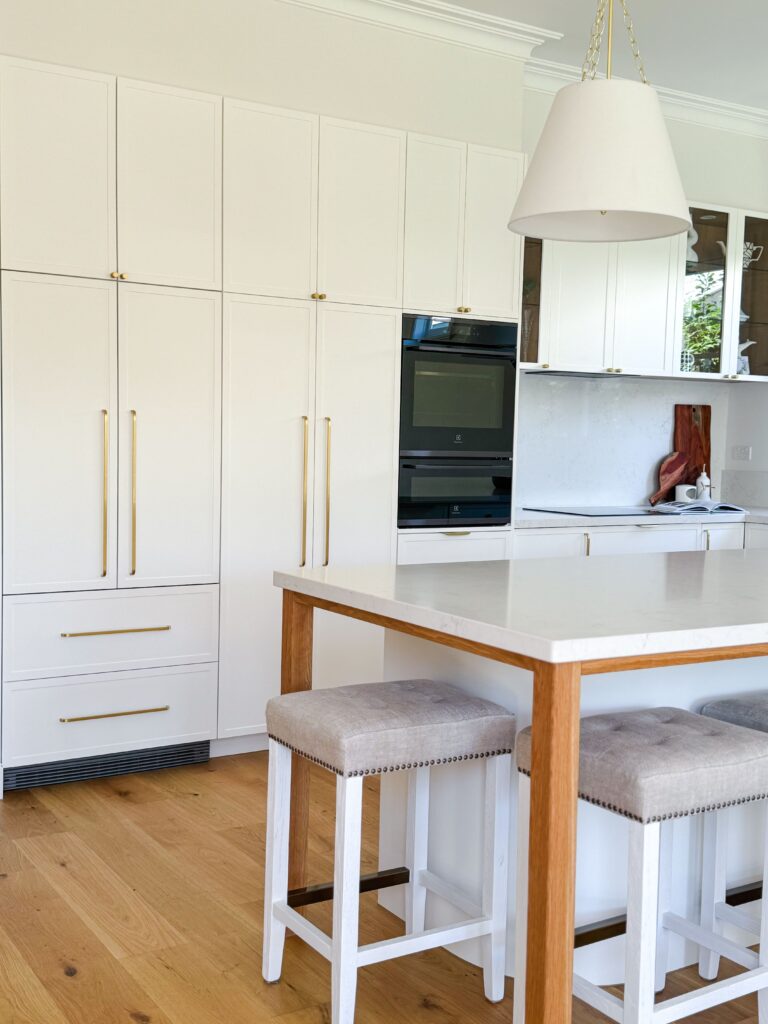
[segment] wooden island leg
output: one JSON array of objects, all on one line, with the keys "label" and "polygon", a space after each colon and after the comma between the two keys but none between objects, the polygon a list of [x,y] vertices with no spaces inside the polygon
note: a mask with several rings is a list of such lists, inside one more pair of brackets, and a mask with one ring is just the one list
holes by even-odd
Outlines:
[{"label": "wooden island leg", "polygon": [[532,764],[529,862],[526,1015],[527,1024],[571,1024],[574,934],[576,825],[577,809],[581,667],[579,663],[553,664],[539,662],[535,670],[532,730]]},{"label": "wooden island leg", "polygon": [[[283,596],[281,691],[283,694],[311,689],[312,685],[313,616],[313,606],[294,592],[284,589]],[[308,843],[309,799],[309,764],[306,759],[294,756],[292,766],[289,865],[289,890],[306,886],[306,866]]]}]

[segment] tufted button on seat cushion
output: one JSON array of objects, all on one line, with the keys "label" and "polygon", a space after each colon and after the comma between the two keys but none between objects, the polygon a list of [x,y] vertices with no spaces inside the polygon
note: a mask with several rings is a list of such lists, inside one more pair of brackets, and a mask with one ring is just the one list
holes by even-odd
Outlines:
[{"label": "tufted button on seat cushion", "polygon": [[768,693],[758,693],[739,698],[728,698],[710,702],[701,707],[700,714],[721,721],[768,733]]},{"label": "tufted button on seat cushion", "polygon": [[[692,814],[720,807],[768,797],[768,736],[672,707],[646,710],[601,715],[582,718],[579,781],[579,795],[583,799],[644,823]],[[526,728],[517,736],[517,767],[529,775],[531,770],[531,730]]]},{"label": "tufted button on seat cushion", "polygon": [[510,753],[514,749],[515,717],[498,705],[468,694],[448,684],[426,680],[405,680],[338,687],[333,689],[288,694],[269,700],[267,707],[267,730],[271,738],[331,770],[345,776],[375,774],[425,765]]}]

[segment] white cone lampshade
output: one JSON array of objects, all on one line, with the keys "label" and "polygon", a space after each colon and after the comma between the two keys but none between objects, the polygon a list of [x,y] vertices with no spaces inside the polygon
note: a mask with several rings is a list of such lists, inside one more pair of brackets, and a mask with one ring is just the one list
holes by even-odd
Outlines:
[{"label": "white cone lampshade", "polygon": [[557,94],[508,225],[511,230],[534,238],[601,242],[649,239],[674,235],[689,229],[690,215],[657,94],[647,83],[612,79],[588,79],[565,87]]}]

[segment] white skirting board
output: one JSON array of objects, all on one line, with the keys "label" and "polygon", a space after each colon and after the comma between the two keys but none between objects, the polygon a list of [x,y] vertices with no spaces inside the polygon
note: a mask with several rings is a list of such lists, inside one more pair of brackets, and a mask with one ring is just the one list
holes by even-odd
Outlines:
[{"label": "white skirting board", "polygon": [[268,747],[268,737],[266,732],[262,733],[224,739],[212,740],[210,744],[210,758],[260,751],[266,751]]}]

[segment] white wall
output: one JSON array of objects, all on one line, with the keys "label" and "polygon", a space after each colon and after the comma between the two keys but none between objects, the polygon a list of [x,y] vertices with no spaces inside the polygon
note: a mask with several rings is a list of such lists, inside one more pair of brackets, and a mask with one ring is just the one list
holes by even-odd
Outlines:
[{"label": "white wall", "polygon": [[521,377],[517,451],[516,506],[535,504],[600,505],[644,503],[657,488],[658,463],[673,450],[675,403],[712,405],[712,476],[715,497],[720,497],[721,473],[724,465],[729,398],[740,384],[603,377],[591,378],[526,374]]},{"label": "white wall", "polygon": [[269,0],[0,0],[0,50],[7,54],[107,72],[267,103],[504,147],[520,149],[522,114],[522,64],[515,60]]},{"label": "white wall", "polygon": [[[738,398],[731,401],[729,411],[724,481],[725,492],[730,500],[760,508],[768,508],[768,385],[759,383],[738,382]],[[747,446],[752,448],[752,461],[740,461],[733,458],[734,446]]]}]

